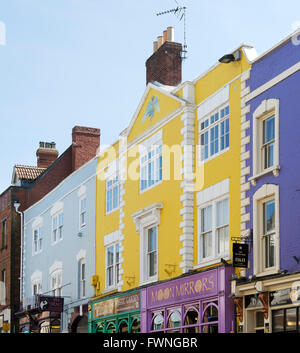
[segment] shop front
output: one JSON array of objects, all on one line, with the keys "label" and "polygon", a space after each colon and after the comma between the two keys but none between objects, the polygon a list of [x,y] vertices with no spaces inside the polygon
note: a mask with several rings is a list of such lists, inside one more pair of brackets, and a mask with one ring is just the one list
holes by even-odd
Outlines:
[{"label": "shop front", "polygon": [[89,319],[89,332],[94,333],[136,333],[140,332],[140,291],[134,291],[111,296],[108,298],[97,299],[90,302],[88,307]]},{"label": "shop front", "polygon": [[58,297],[36,295],[32,297],[24,299],[21,305],[19,312],[16,313],[15,316],[19,321],[19,327],[20,333],[60,333],[61,329],[61,313],[63,312],[64,298]]},{"label": "shop front", "polygon": [[300,274],[291,275],[279,275],[268,278],[257,279],[243,283],[237,283],[235,294],[235,303],[238,311],[239,323],[239,332],[250,333],[300,333]]},{"label": "shop front", "polygon": [[211,270],[183,277],[156,285],[145,288],[141,290],[141,332],[148,333],[156,332],[167,333],[220,333],[231,332],[234,328],[234,313],[233,300],[229,298],[230,292],[230,282],[233,271],[233,268],[224,266]]}]

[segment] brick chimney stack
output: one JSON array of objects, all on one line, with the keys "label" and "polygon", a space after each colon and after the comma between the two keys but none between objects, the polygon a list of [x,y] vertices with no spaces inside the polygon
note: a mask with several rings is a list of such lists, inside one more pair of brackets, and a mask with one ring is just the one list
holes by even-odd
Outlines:
[{"label": "brick chimney stack", "polygon": [[42,168],[48,168],[57,158],[59,153],[54,142],[41,142],[40,141],[38,150],[36,151],[37,161],[37,167]]},{"label": "brick chimney stack", "polygon": [[156,41],[153,44],[153,48],[154,52],[150,58],[146,62],[146,85],[150,82],[156,81],[161,83],[165,85],[176,86],[181,83],[182,77],[182,60],[181,56],[182,48],[182,44],[174,42],[174,27],[168,27],[166,31],[164,31],[162,36],[158,36]]},{"label": "brick chimney stack", "polygon": [[74,126],[72,130],[72,171],[76,170],[91,159],[96,156],[98,149],[100,145],[100,129],[80,126]]}]

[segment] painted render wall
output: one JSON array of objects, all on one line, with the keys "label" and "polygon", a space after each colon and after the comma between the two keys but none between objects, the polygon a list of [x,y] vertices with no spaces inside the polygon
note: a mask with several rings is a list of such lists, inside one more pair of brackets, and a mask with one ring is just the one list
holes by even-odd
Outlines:
[{"label": "painted render wall", "polygon": [[[25,211],[24,215],[25,233],[24,237],[25,241],[24,266],[24,298],[32,296],[31,279],[31,275],[37,270],[42,271],[42,293],[48,292],[47,295],[51,295],[49,270],[56,260],[63,262],[62,277],[62,285],[66,285],[62,290],[62,296],[64,296],[65,310],[67,305],[69,308],[67,315],[62,318],[62,328],[65,332],[68,328],[68,322],[72,313],[72,307],[87,303],[88,299],[93,295],[93,287],[90,286],[89,279],[94,274],[95,262],[94,248],[95,236],[95,205],[96,183],[96,171],[97,159],[94,158],[69,176],[41,200]],[[53,245],[51,244],[52,222],[52,218],[50,212],[53,205],[59,200],[63,202],[64,221],[63,228],[63,240]],[[86,250],[86,299],[78,300],[78,263],[76,257],[81,249]],[[33,233],[32,224],[38,216],[43,217],[43,248],[42,252],[36,255],[32,256],[32,241]],[[85,227],[81,230],[83,234],[82,237],[78,237],[79,229],[79,201],[78,192],[82,183],[86,186],[86,192],[87,202],[86,206],[87,214],[86,213],[87,221]]]},{"label": "painted render wall", "polygon": [[[246,206],[246,212],[250,212],[250,220],[247,224],[247,229],[253,229],[253,204],[252,199],[255,192],[264,184],[272,184],[279,185],[280,239],[280,268],[291,272],[300,271],[300,265],[293,259],[293,255],[299,257],[300,251],[300,219],[298,211],[300,208],[300,166],[298,160],[300,153],[300,137],[299,133],[300,123],[299,85],[300,79],[300,72],[298,71],[282,81],[248,102],[250,106],[250,112],[247,116],[247,121],[250,121],[250,127],[247,131],[247,136],[250,136],[250,142],[246,148],[246,151],[250,151],[250,157],[245,165],[250,167],[250,173],[247,178],[252,176],[253,171],[252,154],[252,145],[253,113],[264,99],[279,99],[279,161],[280,169],[279,176],[275,177],[272,172],[257,179],[254,187],[250,182],[250,189],[246,193],[246,197],[250,197],[250,206]],[[252,91],[294,65],[300,61],[300,46],[293,45],[291,41],[289,41],[257,62],[253,64],[248,85]],[[253,274],[253,248],[251,248],[250,261],[251,267],[247,274],[249,275]]]}]

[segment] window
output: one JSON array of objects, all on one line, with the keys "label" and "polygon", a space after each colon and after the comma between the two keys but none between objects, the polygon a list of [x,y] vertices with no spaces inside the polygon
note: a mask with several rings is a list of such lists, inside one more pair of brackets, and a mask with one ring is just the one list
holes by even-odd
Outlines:
[{"label": "window", "polygon": [[263,222],[262,243],[261,245],[264,250],[264,259],[265,257],[264,266],[266,269],[275,266],[275,200],[271,199],[263,204]]},{"label": "window", "polygon": [[51,287],[52,295],[55,296],[61,296],[62,294],[62,271],[60,270],[56,270],[58,271],[53,272],[51,276]]},{"label": "window", "polygon": [[280,251],[279,250],[279,189],[278,185],[266,184],[255,192],[253,199],[253,223],[254,269],[255,275],[275,273],[279,270],[280,263],[279,258]]},{"label": "window", "polygon": [[200,135],[199,133],[200,155],[200,160],[203,161],[207,160],[215,156],[229,148],[229,105],[216,110],[208,117],[207,116],[200,121],[199,125]]},{"label": "window", "polygon": [[261,174],[272,171],[276,177],[280,168],[279,165],[279,99],[269,99],[262,102],[253,114],[253,175],[250,180],[256,179]]},{"label": "window", "polygon": [[118,285],[120,278],[120,249],[120,245],[121,244],[117,243],[106,247],[106,287],[108,288],[112,287],[116,287]]},{"label": "window", "polygon": [[147,235],[147,251],[146,249],[147,267],[146,271],[147,273],[147,278],[149,279],[154,276],[157,275],[157,227],[152,227],[146,231]]},{"label": "window", "polygon": [[217,200],[210,202],[207,206],[200,208],[200,221],[199,252],[200,262],[208,260],[214,258],[228,256],[229,254],[229,198],[224,198],[226,199]]},{"label": "window", "polygon": [[84,227],[86,223],[86,197],[82,197],[79,202],[80,206],[79,219],[80,224],[80,228]]},{"label": "window", "polygon": [[42,251],[42,239],[43,241],[42,232],[42,227],[39,227],[33,230],[33,254],[36,254]]},{"label": "window", "polygon": [[7,220],[6,218],[2,220],[1,225],[1,233],[2,243],[1,245],[2,249],[7,247]]},{"label": "window", "polygon": [[54,244],[63,239],[63,212],[60,213],[52,217],[52,243]]},{"label": "window", "polygon": [[276,310],[272,310],[272,333],[278,333],[282,332],[291,333],[299,333],[300,331],[300,314],[299,307],[293,307],[289,308]]},{"label": "window", "polygon": [[86,266],[85,259],[81,259],[79,262],[79,298],[84,298],[86,295]]},{"label": "window", "polygon": [[262,169],[266,169],[272,167],[274,164],[274,152],[275,130],[275,117],[274,115],[262,121],[263,134],[262,149]]},{"label": "window", "polygon": [[144,152],[140,157],[140,191],[144,191],[157,184],[162,180],[162,144],[158,145],[153,145],[149,147]]},{"label": "window", "polygon": [[111,177],[106,180],[106,212],[108,213],[113,211],[119,208],[120,196],[120,184],[119,175],[114,175],[116,176]]},{"label": "window", "polygon": [[41,294],[42,292],[42,283],[40,282],[36,282],[32,284],[32,294],[34,295]]}]

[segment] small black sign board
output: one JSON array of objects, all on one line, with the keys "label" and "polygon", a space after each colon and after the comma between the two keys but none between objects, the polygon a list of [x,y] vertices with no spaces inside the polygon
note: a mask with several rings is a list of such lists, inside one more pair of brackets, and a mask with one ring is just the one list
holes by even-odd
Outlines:
[{"label": "small black sign board", "polygon": [[234,243],[233,244],[233,267],[248,268],[248,244]]},{"label": "small black sign board", "polygon": [[41,311],[59,312],[63,312],[64,298],[60,297],[47,296],[39,295],[38,298],[38,305]]}]

